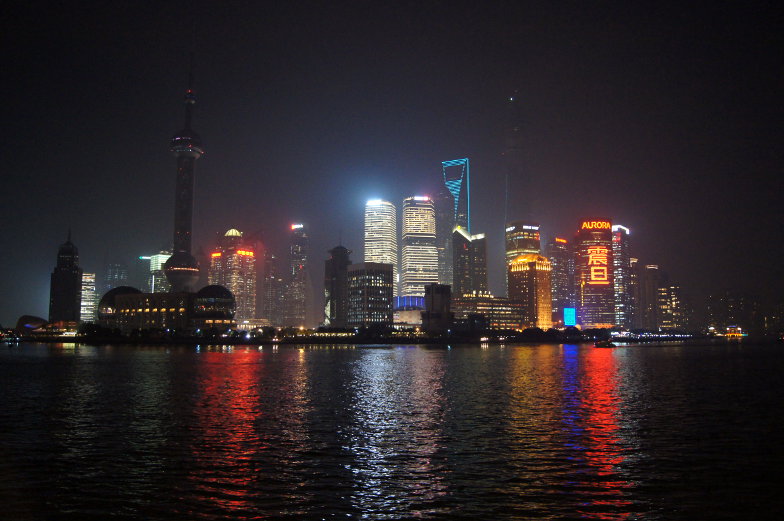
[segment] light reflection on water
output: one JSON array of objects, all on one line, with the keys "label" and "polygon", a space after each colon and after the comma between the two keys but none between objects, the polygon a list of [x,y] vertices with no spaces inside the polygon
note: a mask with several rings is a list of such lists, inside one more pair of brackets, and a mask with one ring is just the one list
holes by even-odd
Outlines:
[{"label": "light reflection on water", "polygon": [[[778,467],[770,453],[780,446],[755,432],[781,432],[780,402],[772,390],[783,367],[780,350],[768,349],[754,353],[717,346],[601,349],[570,345],[353,348],[345,346],[255,347],[143,347],[28,344],[0,351],[0,374],[5,405],[0,411],[0,499],[11,518],[48,518],[64,515],[82,519],[124,518],[171,519],[310,518],[621,519],[686,519],[712,512],[714,518],[766,512],[779,496],[770,488],[749,486],[749,475],[760,476]],[[750,469],[747,474],[709,470],[734,468],[735,462]],[[745,501],[726,501],[736,489],[743,489]],[[701,501],[706,486],[715,491],[709,503]],[[692,472],[700,472],[701,482],[689,482]],[[721,433],[705,441],[704,432]],[[700,417],[700,410],[721,411]]]}]

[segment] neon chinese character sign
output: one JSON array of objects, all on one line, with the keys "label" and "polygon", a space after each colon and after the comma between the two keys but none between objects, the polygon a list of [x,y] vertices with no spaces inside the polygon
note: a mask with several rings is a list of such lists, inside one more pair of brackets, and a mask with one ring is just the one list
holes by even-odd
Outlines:
[{"label": "neon chinese character sign", "polygon": [[607,285],[610,283],[608,269],[608,257],[609,249],[603,246],[592,246],[587,249],[588,257],[588,266],[590,270],[589,279],[586,284],[597,285]]}]

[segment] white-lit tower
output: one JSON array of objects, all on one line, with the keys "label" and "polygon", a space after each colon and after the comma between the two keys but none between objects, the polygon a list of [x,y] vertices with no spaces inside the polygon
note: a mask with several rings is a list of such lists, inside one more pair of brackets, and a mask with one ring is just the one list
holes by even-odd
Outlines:
[{"label": "white-lit tower", "polygon": [[424,296],[425,292],[424,285],[438,282],[438,254],[436,244],[435,210],[432,200],[426,196],[415,196],[404,199],[402,217],[402,284],[401,295],[406,296]]},{"label": "white-lit tower", "polygon": [[365,208],[364,237],[364,262],[370,262],[390,264],[393,266],[394,296],[399,294],[398,252],[396,206],[391,202],[379,199],[374,199],[367,202]]}]

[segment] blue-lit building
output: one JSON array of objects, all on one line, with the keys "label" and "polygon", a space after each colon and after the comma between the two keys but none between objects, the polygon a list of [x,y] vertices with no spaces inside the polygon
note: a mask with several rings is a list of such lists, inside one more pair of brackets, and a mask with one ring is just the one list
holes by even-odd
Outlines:
[{"label": "blue-lit building", "polygon": [[471,230],[470,223],[470,167],[468,158],[451,160],[442,162],[442,170],[445,185],[453,197],[454,213],[453,226],[462,226],[469,234]]}]

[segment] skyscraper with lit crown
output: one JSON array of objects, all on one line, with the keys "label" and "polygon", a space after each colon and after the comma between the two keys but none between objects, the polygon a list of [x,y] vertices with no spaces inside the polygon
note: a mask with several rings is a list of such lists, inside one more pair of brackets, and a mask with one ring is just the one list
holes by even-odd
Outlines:
[{"label": "skyscraper with lit crown", "polygon": [[399,291],[397,221],[395,205],[391,202],[379,199],[373,199],[366,202],[364,220],[364,261],[369,262],[391,264],[393,268],[394,294],[397,295]]},{"label": "skyscraper with lit crown", "polygon": [[509,267],[513,261],[521,255],[528,254],[540,254],[541,247],[540,234],[540,225],[529,221],[519,221],[508,222],[505,229],[505,259],[506,263],[505,276],[507,279],[507,293],[509,296],[509,286],[508,279]]},{"label": "skyscraper with lit crown", "polygon": [[310,292],[309,253],[309,239],[305,225],[301,223],[294,223],[290,227],[289,262],[289,271],[287,275],[287,287],[284,296],[284,315],[282,319],[285,326],[304,327],[307,321],[307,314]]},{"label": "skyscraper with lit crown", "polygon": [[586,328],[603,328],[612,327],[615,322],[615,300],[613,266],[613,255],[611,221],[602,219],[583,220],[579,226],[576,241],[576,274],[578,323]]},{"label": "skyscraper with lit crown", "polygon": [[255,250],[251,244],[246,244],[243,240],[242,232],[235,229],[230,229],[225,233],[217,247],[210,253],[210,265],[208,275],[209,284],[224,286],[234,295],[236,306],[235,319],[239,321],[256,319],[256,267]]},{"label": "skyscraper with lit crown", "polygon": [[523,319],[526,327],[537,327],[543,330],[549,329],[552,325],[551,265],[549,260],[545,257],[535,253],[520,254],[508,264],[509,299],[523,303]]},{"label": "skyscraper with lit crown", "polygon": [[456,226],[452,235],[453,257],[453,281],[451,294],[458,297],[470,294],[475,295],[488,292],[486,253],[486,241],[485,234],[478,234],[470,235],[461,226]]},{"label": "skyscraper with lit crown", "polygon": [[615,301],[615,325],[628,329],[632,327],[633,303],[631,281],[630,229],[621,225],[612,225],[613,270]]},{"label": "skyscraper with lit crown", "polygon": [[403,296],[424,296],[424,288],[426,284],[438,282],[438,254],[436,246],[435,212],[432,200],[426,196],[415,196],[404,199],[403,204],[402,227],[402,288],[401,292]]}]

